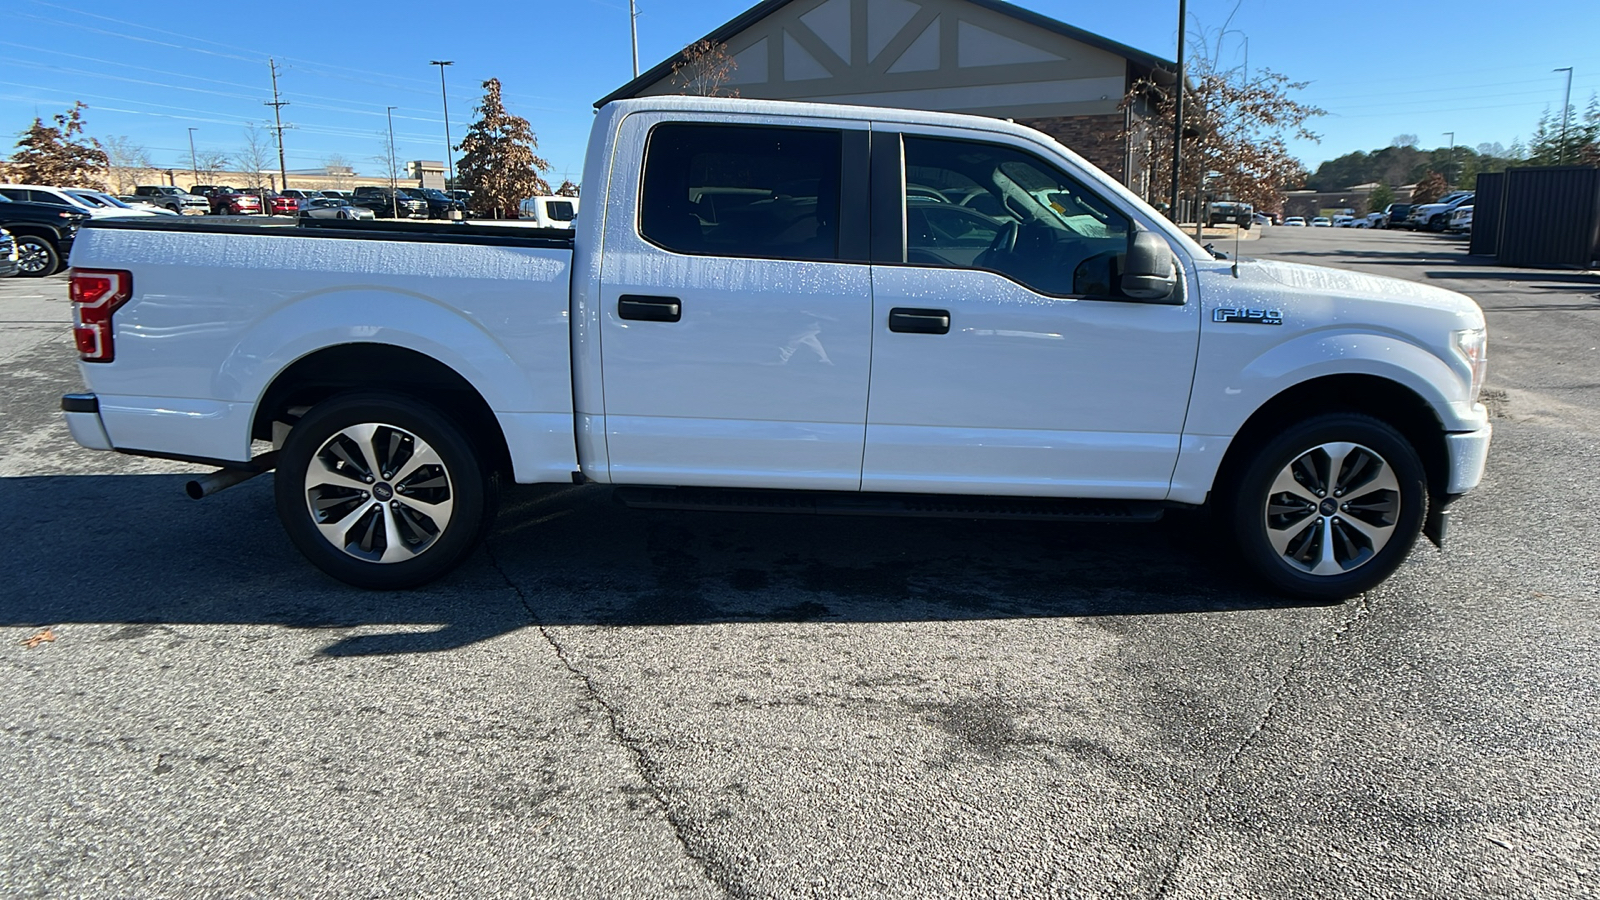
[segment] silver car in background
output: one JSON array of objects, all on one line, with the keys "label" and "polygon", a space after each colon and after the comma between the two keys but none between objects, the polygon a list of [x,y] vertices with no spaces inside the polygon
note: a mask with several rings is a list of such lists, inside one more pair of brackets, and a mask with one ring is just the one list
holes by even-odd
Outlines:
[{"label": "silver car in background", "polygon": [[321,218],[350,220],[375,219],[377,215],[373,210],[354,206],[349,201],[342,198],[319,197],[300,201],[299,216],[303,218]]}]

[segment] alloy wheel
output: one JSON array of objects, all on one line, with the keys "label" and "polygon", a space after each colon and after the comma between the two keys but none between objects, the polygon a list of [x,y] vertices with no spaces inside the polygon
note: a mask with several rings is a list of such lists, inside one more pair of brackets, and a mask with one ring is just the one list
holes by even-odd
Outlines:
[{"label": "alloy wheel", "polygon": [[1269,542],[1284,563],[1299,571],[1318,576],[1340,575],[1366,565],[1387,545],[1395,533],[1401,510],[1401,486],[1393,469],[1381,455],[1364,445],[1346,442],[1328,442],[1301,453],[1279,472],[1269,489],[1263,513]]},{"label": "alloy wheel", "polygon": [[37,243],[29,241],[19,241],[17,247],[19,268],[21,273],[28,275],[41,274],[52,264],[51,254],[47,248]]},{"label": "alloy wheel", "polygon": [[307,509],[321,537],[349,556],[375,563],[397,563],[413,559],[431,547],[449,527],[454,505],[451,475],[439,454],[416,434],[390,424],[364,423],[347,426],[326,439],[306,468],[304,487]]}]

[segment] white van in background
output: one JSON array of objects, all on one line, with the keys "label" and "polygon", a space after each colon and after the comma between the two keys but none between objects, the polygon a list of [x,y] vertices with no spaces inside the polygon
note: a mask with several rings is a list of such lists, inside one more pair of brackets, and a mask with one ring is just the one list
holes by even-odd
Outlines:
[{"label": "white van in background", "polygon": [[572,228],[578,212],[579,198],[559,196],[538,196],[523,200],[519,205],[519,218],[523,220],[532,220],[537,227],[563,228],[568,229]]}]

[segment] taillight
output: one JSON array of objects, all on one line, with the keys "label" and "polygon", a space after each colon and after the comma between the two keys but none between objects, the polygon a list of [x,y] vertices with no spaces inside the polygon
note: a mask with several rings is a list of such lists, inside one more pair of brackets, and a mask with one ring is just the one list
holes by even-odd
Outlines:
[{"label": "taillight", "polygon": [[74,310],[74,341],[83,361],[109,362],[114,360],[112,325],[112,314],[131,297],[131,273],[126,271],[83,269],[73,268],[69,273],[69,294]]}]

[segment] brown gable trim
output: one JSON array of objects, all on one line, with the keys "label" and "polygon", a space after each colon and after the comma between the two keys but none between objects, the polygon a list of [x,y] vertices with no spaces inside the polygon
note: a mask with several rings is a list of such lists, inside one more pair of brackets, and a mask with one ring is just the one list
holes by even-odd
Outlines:
[{"label": "brown gable trim", "polygon": [[[1126,58],[1132,63],[1150,69],[1160,68],[1176,72],[1175,63],[1075,27],[1001,0],[963,0],[968,3],[1014,18],[1020,21]],[[793,0],[763,0],[702,38],[713,43],[723,43]],[[595,109],[617,100],[635,97],[645,88],[670,76],[673,65],[682,58],[681,50],[594,103]]]}]

